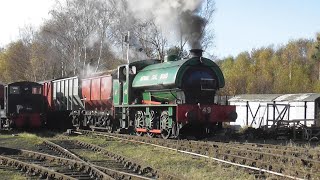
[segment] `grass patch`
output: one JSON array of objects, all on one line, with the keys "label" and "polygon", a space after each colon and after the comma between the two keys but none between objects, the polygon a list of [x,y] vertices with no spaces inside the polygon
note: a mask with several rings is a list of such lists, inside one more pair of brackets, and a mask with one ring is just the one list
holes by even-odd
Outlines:
[{"label": "grass patch", "polygon": [[26,180],[27,178],[23,176],[16,172],[4,170],[2,169],[0,169],[0,175],[1,179],[14,180]]},{"label": "grass patch", "polygon": [[85,150],[77,150],[73,152],[77,153],[76,154],[82,157],[83,157],[88,160],[92,161],[96,161],[101,160],[101,157],[104,156],[102,153],[98,152],[93,153]]},{"label": "grass patch", "polygon": [[35,146],[42,143],[43,141],[43,139],[34,134],[23,132],[24,133],[1,134],[0,137],[0,146],[4,147],[21,149],[36,150],[36,148]]},{"label": "grass patch", "polygon": [[141,145],[118,141],[109,140],[102,138],[92,138],[81,136],[77,137],[71,137],[74,139],[81,140],[87,142],[105,147],[105,149],[113,152],[142,162],[162,171],[181,177],[184,179],[201,179],[205,180],[214,179],[254,179],[254,177],[250,175],[243,170],[232,166],[227,166],[208,159],[200,158],[172,151],[146,145]]}]

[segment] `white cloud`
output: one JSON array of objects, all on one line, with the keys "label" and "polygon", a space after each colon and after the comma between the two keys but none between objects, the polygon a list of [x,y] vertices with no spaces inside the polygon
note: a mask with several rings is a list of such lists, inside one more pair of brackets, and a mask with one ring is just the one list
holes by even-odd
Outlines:
[{"label": "white cloud", "polygon": [[1,25],[0,32],[0,47],[4,46],[12,41],[16,40],[19,36],[19,28],[23,28],[27,25],[31,25],[35,27],[39,27],[42,22],[49,17],[49,11],[54,3],[54,0],[0,0],[0,21]]}]

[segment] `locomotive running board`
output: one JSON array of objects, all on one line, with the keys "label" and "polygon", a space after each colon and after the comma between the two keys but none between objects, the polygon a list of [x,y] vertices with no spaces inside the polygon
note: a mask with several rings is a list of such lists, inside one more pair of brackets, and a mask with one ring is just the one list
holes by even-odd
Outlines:
[{"label": "locomotive running board", "polygon": [[153,129],[153,130],[148,131],[155,134],[161,134],[161,130],[157,129]]},{"label": "locomotive running board", "polygon": [[136,128],[136,131],[139,132],[147,132],[147,129],[141,128]]},{"label": "locomotive running board", "polygon": [[136,128],[136,131],[139,132],[146,132],[144,133],[148,132],[156,134],[161,134],[161,130],[157,129],[153,129],[148,131],[147,129],[143,128]]}]

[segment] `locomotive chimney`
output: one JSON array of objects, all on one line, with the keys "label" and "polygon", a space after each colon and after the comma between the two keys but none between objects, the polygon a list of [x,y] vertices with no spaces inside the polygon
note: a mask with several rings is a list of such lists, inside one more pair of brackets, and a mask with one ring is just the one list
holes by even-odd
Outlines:
[{"label": "locomotive chimney", "polygon": [[202,57],[203,50],[201,49],[192,49],[191,48],[190,53],[191,58],[196,57]]}]

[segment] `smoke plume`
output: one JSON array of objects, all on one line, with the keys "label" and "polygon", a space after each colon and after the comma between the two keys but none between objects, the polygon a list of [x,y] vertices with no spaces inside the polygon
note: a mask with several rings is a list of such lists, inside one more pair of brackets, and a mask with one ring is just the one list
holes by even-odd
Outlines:
[{"label": "smoke plume", "polygon": [[203,37],[203,34],[206,23],[206,20],[199,16],[193,12],[189,11],[188,11],[181,13],[181,30],[182,36],[186,37],[188,40],[189,46],[192,48],[199,49],[203,48],[201,46],[201,41]]},{"label": "smoke plume", "polygon": [[130,10],[135,14],[136,18],[144,21],[153,20],[163,33],[172,41],[178,42],[182,39],[187,40],[191,48],[201,48],[201,41],[203,37],[203,31],[206,25],[206,20],[197,14],[204,0],[129,0],[128,3]]}]

